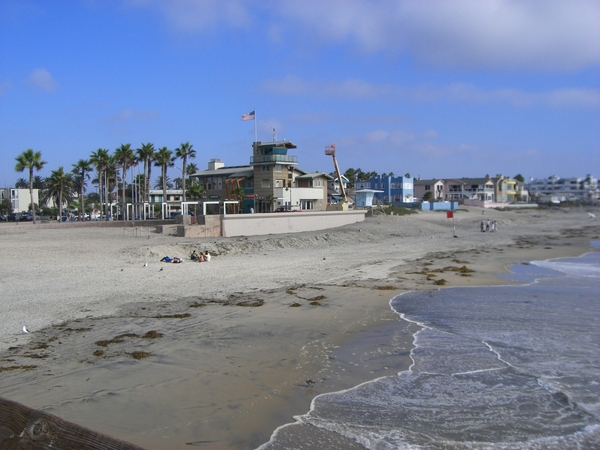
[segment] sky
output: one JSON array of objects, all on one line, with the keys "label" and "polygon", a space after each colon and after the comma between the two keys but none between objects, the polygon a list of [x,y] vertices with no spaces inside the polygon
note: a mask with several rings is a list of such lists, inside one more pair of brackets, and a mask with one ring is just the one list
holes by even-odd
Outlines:
[{"label": "sky", "polygon": [[[229,165],[249,165],[255,124],[260,142],[286,139],[297,145],[298,168],[307,171],[333,172],[333,162],[323,149],[334,143],[341,172],[349,168],[427,178],[483,177],[488,174],[540,178],[600,175],[600,0],[56,0],[0,0],[0,187],[12,187],[17,179],[28,175],[14,171],[15,157],[28,148],[41,152],[46,165],[38,174],[45,177],[62,165],[66,170],[101,147],[111,151],[128,142],[135,149],[148,142],[174,150],[183,142],[190,142],[198,155],[192,161],[203,171],[214,157]],[[256,122],[241,120],[241,115],[256,110]],[[168,174],[171,179],[178,177],[179,160]]]}]

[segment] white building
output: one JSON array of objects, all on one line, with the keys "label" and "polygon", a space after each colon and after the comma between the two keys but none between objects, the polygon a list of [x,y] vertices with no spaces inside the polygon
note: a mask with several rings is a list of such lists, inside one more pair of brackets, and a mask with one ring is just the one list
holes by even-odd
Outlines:
[{"label": "white building", "polygon": [[598,180],[589,174],[585,177],[561,178],[555,175],[545,179],[531,179],[527,186],[531,196],[539,199],[548,197],[559,201],[593,201],[598,200]]},{"label": "white building", "polygon": [[[23,212],[27,212],[30,210],[30,206],[32,202],[30,195],[29,189],[10,189],[10,198],[12,207],[14,212],[18,213]],[[39,189],[32,189],[33,197],[33,202],[39,206]]]}]

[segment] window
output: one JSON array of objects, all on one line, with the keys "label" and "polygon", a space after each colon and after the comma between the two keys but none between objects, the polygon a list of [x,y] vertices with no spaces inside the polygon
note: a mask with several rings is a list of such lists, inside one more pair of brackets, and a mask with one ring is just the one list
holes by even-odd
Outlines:
[{"label": "window", "polygon": [[394,202],[400,202],[400,195],[395,195],[394,198]]},{"label": "window", "polygon": [[323,187],[324,185],[324,183],[322,179],[316,179],[318,180],[313,180],[313,187]]},{"label": "window", "polygon": [[269,172],[270,170],[270,166],[267,166],[263,165],[261,170],[263,171],[261,172]]},{"label": "window", "polygon": [[425,191],[430,191],[431,189],[431,185],[425,185]]},{"label": "window", "polygon": [[278,172],[282,172],[282,165],[277,164],[276,166],[275,164],[275,171]]},{"label": "window", "polygon": [[271,188],[271,180],[269,179],[262,179],[262,188]]},{"label": "window", "polygon": [[283,185],[282,180],[278,179],[276,180],[275,181],[275,186],[276,188],[280,188],[284,186]]}]

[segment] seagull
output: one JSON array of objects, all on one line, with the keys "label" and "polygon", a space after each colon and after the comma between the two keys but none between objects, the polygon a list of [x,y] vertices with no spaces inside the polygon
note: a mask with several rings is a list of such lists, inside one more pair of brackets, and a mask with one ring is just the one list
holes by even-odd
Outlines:
[{"label": "seagull", "polygon": [[311,384],[315,384],[316,382],[314,380],[310,379],[306,379],[306,384],[310,386]]},{"label": "seagull", "polygon": [[145,264],[144,262],[144,267],[147,267],[148,265],[147,261]]},{"label": "seagull", "polygon": [[30,330],[26,327],[28,326],[23,326],[22,331],[24,333],[30,333]]},{"label": "seagull", "polygon": [[588,212],[588,214],[590,218],[594,218],[596,217],[595,214],[594,214],[590,212]]},{"label": "seagull", "polygon": [[163,267],[162,266],[159,270],[160,271],[158,272],[163,271]]}]

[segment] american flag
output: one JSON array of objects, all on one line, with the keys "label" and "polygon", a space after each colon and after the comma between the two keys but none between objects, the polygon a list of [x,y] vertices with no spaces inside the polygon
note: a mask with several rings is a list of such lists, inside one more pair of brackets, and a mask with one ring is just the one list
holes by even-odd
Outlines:
[{"label": "american flag", "polygon": [[241,119],[242,121],[251,120],[255,120],[255,110],[254,110],[249,113],[242,115]]}]

